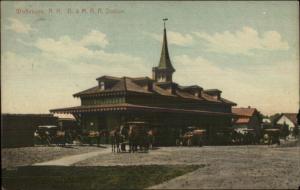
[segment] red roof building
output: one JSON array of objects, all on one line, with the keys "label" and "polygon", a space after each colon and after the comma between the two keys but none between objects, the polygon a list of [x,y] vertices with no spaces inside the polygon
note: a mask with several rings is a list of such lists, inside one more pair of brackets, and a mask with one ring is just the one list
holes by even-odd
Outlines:
[{"label": "red roof building", "polygon": [[260,118],[259,113],[256,108],[253,108],[249,107],[247,108],[232,108],[232,113],[236,116],[233,120],[233,127],[236,129],[253,129],[258,133],[259,133],[261,126],[261,119],[263,118]]}]

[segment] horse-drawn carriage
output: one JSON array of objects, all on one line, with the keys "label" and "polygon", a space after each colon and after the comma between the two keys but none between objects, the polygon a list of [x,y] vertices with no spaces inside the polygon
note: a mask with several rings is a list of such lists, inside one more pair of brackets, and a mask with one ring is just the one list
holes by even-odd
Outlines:
[{"label": "horse-drawn carriage", "polygon": [[80,132],[77,135],[77,136],[76,140],[81,144],[89,144],[90,146],[94,144],[100,145],[100,140],[102,135],[103,137],[102,131],[94,130],[84,130]]},{"label": "horse-drawn carriage", "polygon": [[42,126],[38,126],[34,134],[36,144],[50,145],[53,144],[65,146],[67,140],[65,131],[60,130],[58,126],[50,125],[46,125]]},{"label": "horse-drawn carriage", "polygon": [[150,141],[148,133],[149,129],[149,124],[145,122],[138,122],[134,121],[136,122],[129,122],[127,123],[129,128],[128,135],[128,139],[130,150],[130,151],[134,152],[138,150],[138,146],[142,151],[148,151],[150,145]]},{"label": "horse-drawn carriage", "polygon": [[152,147],[152,145],[154,141],[154,130],[150,129],[149,124],[149,123],[141,121],[131,121],[133,122],[128,122],[124,125],[111,131],[110,134],[112,146],[112,150],[113,152],[117,151],[118,152],[122,151],[122,152],[126,151],[126,145],[130,146],[129,147],[129,152],[144,151],[148,151],[149,147]]},{"label": "horse-drawn carriage", "polygon": [[231,134],[231,140],[233,144],[245,144],[243,145],[250,144],[255,144],[259,143],[259,139],[255,130],[254,129],[250,129],[244,128],[242,129],[234,129],[232,133]]},{"label": "horse-drawn carriage", "polygon": [[179,137],[180,138],[176,140],[176,145],[191,146],[203,146],[204,142],[205,144],[206,130],[202,129],[199,129],[195,127],[188,127],[189,131],[188,131]]},{"label": "horse-drawn carriage", "polygon": [[263,142],[265,144],[271,145],[272,144],[280,144],[280,129],[276,129],[274,128],[272,129],[264,129]]}]

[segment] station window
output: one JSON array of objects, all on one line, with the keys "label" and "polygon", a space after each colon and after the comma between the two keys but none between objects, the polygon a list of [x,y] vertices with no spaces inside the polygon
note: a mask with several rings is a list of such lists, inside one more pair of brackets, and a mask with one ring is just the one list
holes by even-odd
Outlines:
[{"label": "station window", "polygon": [[104,81],[101,81],[100,84],[100,88],[101,90],[105,90],[105,85]]}]

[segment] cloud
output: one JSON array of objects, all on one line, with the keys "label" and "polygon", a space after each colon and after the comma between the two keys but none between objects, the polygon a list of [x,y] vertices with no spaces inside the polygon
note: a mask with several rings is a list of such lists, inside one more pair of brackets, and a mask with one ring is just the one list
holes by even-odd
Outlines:
[{"label": "cloud", "polygon": [[147,68],[144,63],[127,62],[125,63],[120,60],[113,62],[109,62],[90,59],[86,59],[84,62],[77,59],[72,61],[51,56],[53,55],[43,53],[39,54],[23,55],[10,51],[6,51],[1,56],[2,69],[1,70],[1,84],[3,89],[1,97],[3,101],[2,107],[2,111],[6,113],[48,113],[49,110],[55,108],[81,105],[78,99],[73,98],[72,94],[89,88],[93,86],[97,85],[96,78],[103,75],[122,76],[143,76],[150,74],[151,68]]},{"label": "cloud", "polygon": [[[180,46],[187,46],[193,43],[193,39],[192,35],[188,34],[184,34],[177,32],[172,31],[168,31],[167,33],[168,41],[169,44],[172,44]],[[162,42],[163,36],[162,34],[152,33],[145,33],[158,41]]]},{"label": "cloud", "polygon": [[[236,54],[253,55],[252,50],[266,50],[270,51],[277,50],[288,50],[289,48],[288,42],[282,39],[282,36],[276,31],[267,31],[260,34],[254,29],[250,27],[244,27],[241,29],[233,32],[225,31],[221,33],[217,33],[211,34],[204,32],[193,32],[190,34],[184,34],[177,32],[172,31],[168,31],[168,43],[180,46],[188,46],[196,42],[196,39],[200,39],[205,40],[208,47],[208,51],[216,52],[221,53]],[[144,33],[159,41],[162,41],[162,34],[152,33]]]},{"label": "cloud", "polygon": [[115,63],[119,62],[126,63],[132,62],[134,63],[143,61],[140,58],[129,55],[122,53],[110,53],[101,49],[99,50],[91,49],[90,46],[96,46],[104,48],[109,42],[105,34],[96,30],[92,30],[91,32],[84,36],[79,40],[75,40],[68,36],[63,36],[57,39],[49,38],[39,38],[33,45],[44,53],[59,59],[74,60],[79,59],[82,61],[86,61],[90,59],[111,63]]},{"label": "cloud", "polygon": [[107,37],[106,38],[106,34],[103,33],[95,30],[93,30],[87,35],[86,35],[81,39],[80,44],[84,45],[85,46],[93,45],[95,46],[99,46],[103,48],[109,43]]},{"label": "cloud", "polygon": [[5,27],[7,30],[11,30],[17,33],[24,33],[26,34],[32,31],[37,31],[37,29],[33,29],[29,24],[24,23],[17,19],[13,18],[8,18],[9,22],[10,20],[10,25]]},{"label": "cloud", "polygon": [[[4,51],[1,57],[2,68],[1,71],[2,87],[6,90],[1,92],[3,101],[2,108],[3,112],[18,113],[47,113],[49,109],[61,107],[75,106],[80,104],[77,99],[72,98],[72,94],[86,89],[96,85],[96,78],[103,75],[122,76],[144,76],[151,73],[151,68],[147,68],[146,64],[143,59],[122,52],[112,53],[104,48],[110,43],[105,34],[98,31],[93,30],[77,40],[67,35],[56,38],[40,38],[35,41],[28,43],[20,39],[16,41],[32,48],[36,48],[40,51],[24,52]],[[97,46],[100,48],[93,48],[89,46]],[[34,101],[34,106],[31,105]]]},{"label": "cloud", "polygon": [[250,27],[243,27],[242,29],[234,32],[227,31],[220,33],[209,34],[205,32],[193,32],[193,34],[199,38],[204,40],[209,43],[207,45],[209,49],[207,50],[209,51],[232,54],[237,54],[254,55],[251,51],[256,49],[261,50],[288,50],[289,46],[287,42],[283,40],[280,34],[276,31],[266,31],[260,35],[256,30]]},{"label": "cloud", "polygon": [[91,51],[87,48],[81,44],[79,42],[75,41],[68,36],[62,36],[57,40],[50,38],[39,38],[33,45],[44,53],[52,54],[53,56],[58,57],[69,59],[74,59],[78,58],[82,56],[88,56],[92,54],[92,51]]},{"label": "cloud", "polygon": [[174,65],[176,69],[175,75],[174,77],[179,84],[188,85],[197,84],[205,89],[212,88],[216,88],[223,91],[222,96],[237,103],[240,106],[245,107],[249,105],[257,108],[265,114],[270,114],[280,112],[291,112],[291,110],[297,111],[297,106],[299,101],[298,94],[298,86],[299,88],[298,75],[299,67],[297,59],[293,60],[281,61],[274,63],[271,65],[263,65],[259,68],[255,70],[255,74],[246,71],[244,72],[229,68],[222,69],[215,63],[200,56],[196,57],[191,57],[187,55],[174,56]]}]

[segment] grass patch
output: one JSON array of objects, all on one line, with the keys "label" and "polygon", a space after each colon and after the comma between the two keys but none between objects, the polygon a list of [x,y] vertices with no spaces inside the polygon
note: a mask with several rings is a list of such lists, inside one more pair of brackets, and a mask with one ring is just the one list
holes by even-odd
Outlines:
[{"label": "grass patch", "polygon": [[154,185],[195,170],[200,167],[204,167],[204,165],[146,165],[142,166],[109,166],[105,167],[101,166],[91,166],[81,167],[73,166],[69,167],[59,166],[32,166],[20,167],[14,170],[2,169],[2,186],[6,189],[12,190],[16,189],[27,190],[41,190],[39,189],[48,190],[52,189],[56,190],[75,189],[81,190],[90,189],[142,189]]}]

